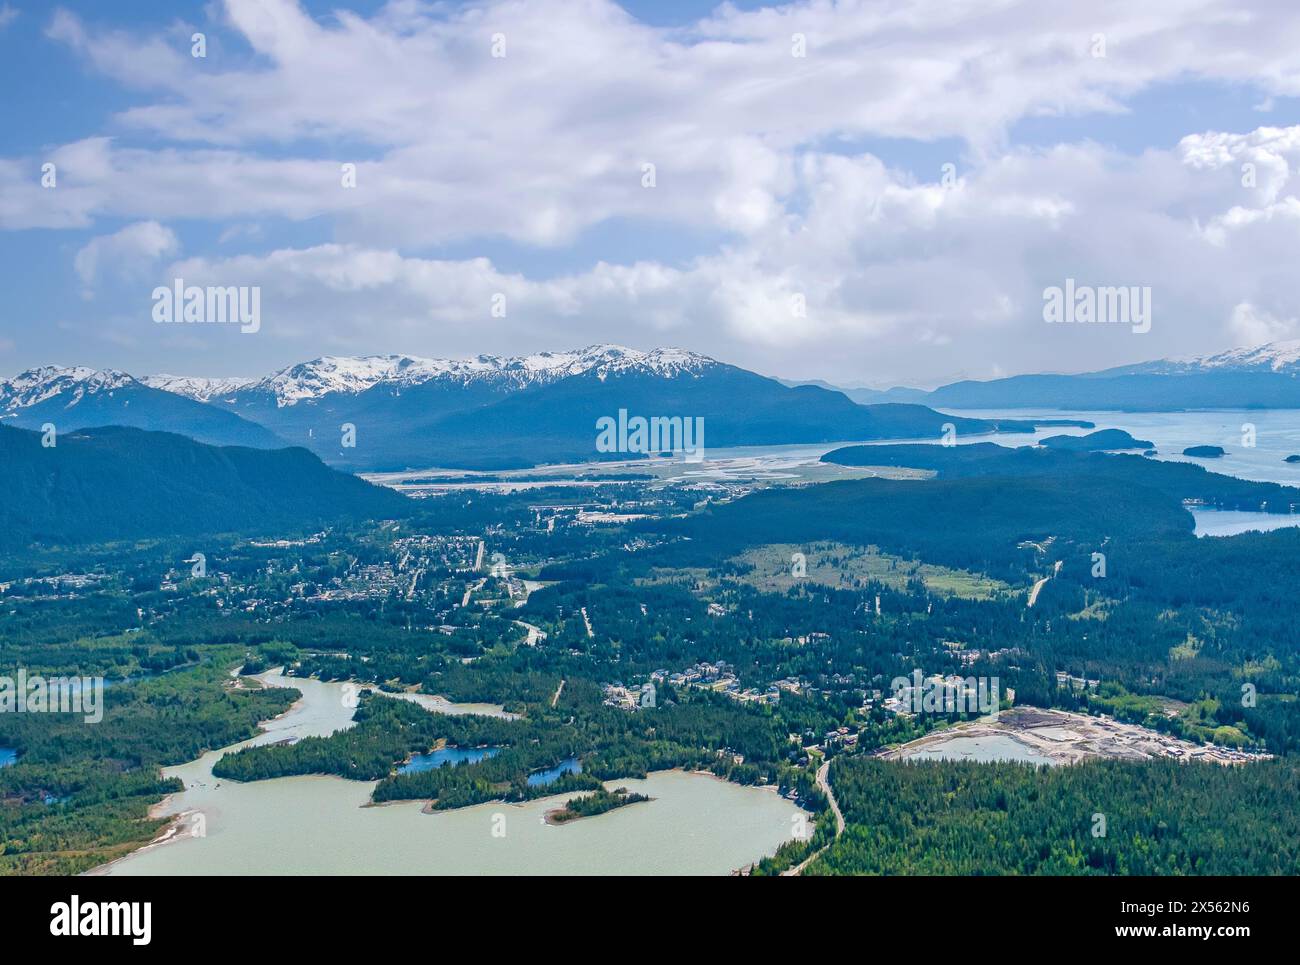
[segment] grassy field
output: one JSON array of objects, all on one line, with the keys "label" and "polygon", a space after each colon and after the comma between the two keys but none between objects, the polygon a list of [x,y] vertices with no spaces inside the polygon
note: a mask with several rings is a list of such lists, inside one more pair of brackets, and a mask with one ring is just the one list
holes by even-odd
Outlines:
[{"label": "grassy field", "polygon": [[[932,592],[972,599],[990,599],[1002,594],[1016,591],[1008,584],[976,573],[939,566],[882,553],[875,547],[857,547],[831,542],[803,545],[771,544],[751,549],[737,557],[736,561],[753,567],[741,580],[764,591],[784,592],[801,580],[832,586],[850,586],[874,580],[899,589],[918,577]],[[805,561],[805,577],[795,577],[792,559],[796,553],[802,553]]]}]

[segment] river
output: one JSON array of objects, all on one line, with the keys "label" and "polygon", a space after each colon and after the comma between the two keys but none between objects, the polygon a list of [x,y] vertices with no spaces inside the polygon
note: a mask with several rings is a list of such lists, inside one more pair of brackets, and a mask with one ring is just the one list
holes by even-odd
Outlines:
[{"label": "river", "polygon": [[792,835],[799,809],[769,789],[736,786],[708,775],[670,771],[653,773],[645,780],[620,780],[607,783],[651,796],[654,800],[558,826],[545,825],[544,814],[573,795],[558,795],[513,806],[499,802],[424,815],[421,801],[367,806],[374,784],[326,776],[304,776],[243,783],[213,778],[214,761],[237,747],[329,733],[352,725],[353,712],[345,685],[270,674],[261,675],[266,684],[300,689],[304,698],[283,716],[267,723],[261,735],[163,772],[180,778],[187,789],[168,798],[158,813],[183,816],[172,841],[142,849],[96,872],[119,875],[376,874],[726,874],[768,855]]}]

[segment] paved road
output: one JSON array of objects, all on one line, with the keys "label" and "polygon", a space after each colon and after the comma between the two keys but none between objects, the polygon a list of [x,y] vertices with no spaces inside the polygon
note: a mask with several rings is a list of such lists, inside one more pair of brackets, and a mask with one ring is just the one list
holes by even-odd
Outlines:
[{"label": "paved road", "polygon": [[[829,782],[828,775],[830,762],[826,761],[819,767],[816,777],[816,783],[826,796],[836,822],[836,838],[844,833],[845,823],[842,813]],[[815,852],[799,864],[783,872],[783,876],[799,876],[807,866],[827,849],[828,845]]]},{"label": "paved road", "polygon": [[[1027,604],[1028,607],[1033,607],[1043,586],[1051,579],[1051,575],[1040,579],[1035,583],[1030,592]],[[1063,561],[1057,560],[1054,566],[1053,575],[1059,574]]]}]

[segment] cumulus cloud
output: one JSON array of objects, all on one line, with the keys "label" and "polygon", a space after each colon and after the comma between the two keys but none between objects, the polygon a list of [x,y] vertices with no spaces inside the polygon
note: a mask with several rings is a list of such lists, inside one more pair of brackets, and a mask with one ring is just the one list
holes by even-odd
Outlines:
[{"label": "cumulus cloud", "polygon": [[[267,332],[305,344],[324,336],[346,350],[460,351],[507,351],[520,345],[569,344],[618,337],[642,346],[675,340],[766,371],[787,371],[792,349],[843,377],[871,370],[897,380],[924,379],[928,373],[989,376],[997,372],[1106,366],[1118,352],[1147,357],[1184,353],[1189,335],[1203,338],[1209,346],[1285,330],[1275,318],[1300,295],[1292,275],[1275,267],[1300,256],[1300,235],[1264,220],[1237,226],[1228,242],[1197,229],[1236,207],[1256,212],[1281,202],[1240,187],[1235,167],[1194,165],[1200,147],[1187,140],[1175,150],[1129,156],[1093,145],[1017,150],[944,186],[891,170],[873,156],[804,155],[793,177],[805,205],[737,244],[694,258],[686,266],[596,264],[588,270],[539,281],[497,269],[488,259],[437,260],[362,244],[332,244],[255,256],[189,259],[170,269],[199,284],[263,285]],[[1069,278],[1081,285],[1151,287],[1155,309],[1152,331],[1139,342],[1124,328],[1045,326],[1041,292]],[[506,296],[507,317],[491,317],[492,298]],[[1254,300],[1247,314],[1241,307],[1243,291]]]},{"label": "cumulus cloud", "polygon": [[[1121,98],[1154,82],[1188,76],[1252,82],[1275,94],[1300,93],[1300,20],[1219,0],[1168,0],[1157,12],[1114,1],[1077,6],[974,3],[956,23],[949,0],[916,0],[888,6],[809,2],[752,12],[725,7],[686,30],[646,27],[609,0],[504,0],[457,9],[412,2],[390,4],[370,19],[344,12],[326,26],[291,0],[226,0],[225,21],[258,56],[227,70],[207,67],[177,38],[91,28],[66,10],[56,14],[47,32],[108,76],[156,96],[121,113],[122,126],[183,145],[165,150],[127,150],[97,141],[98,165],[73,172],[84,195],[59,202],[36,194],[10,221],[20,227],[112,214],[155,217],[273,213],[297,219],[336,214],[359,236],[412,244],[501,235],[531,244],[563,245],[586,227],[612,217],[653,218],[747,234],[779,219],[789,194],[794,153],[826,139],[867,136],[929,140],[955,136],[985,152],[999,150],[1010,125],[1027,116],[1123,110]],[[340,187],[339,164],[358,164],[357,189]],[[332,157],[339,142],[363,147],[360,157]],[[642,188],[642,166],[657,165],[656,189]],[[1106,57],[1093,57],[1093,36],[1106,37]],[[795,35],[805,38],[803,56],[793,56]],[[289,155],[274,158],[259,148],[270,144]],[[492,56],[496,35],[503,37],[504,56]]]},{"label": "cumulus cloud", "polygon": [[[1275,330],[1296,313],[1292,274],[1276,269],[1298,254],[1300,127],[1191,133],[1174,147],[1129,154],[1088,141],[1033,149],[1013,143],[1010,131],[1025,118],[1125,112],[1133,95],[1158,83],[1248,84],[1267,100],[1300,95],[1300,21],[1282,0],[1169,0],[1055,5],[986,0],[905,0],[889,4],[805,2],[745,11],[726,5],[687,27],[648,27],[608,0],[491,0],[460,7],[398,0],[367,16],[344,11],[316,20],[293,0],[227,0],[210,29],[234,38],[224,58],[190,58],[187,32],[170,23],[151,34],[102,28],[60,11],[46,33],[133,95],[112,128],[23,158],[0,158],[0,228],[85,228],[112,217],[154,226],[184,220],[218,223],[220,248],[170,267],[196,283],[262,285],[268,337],[298,356],[336,350],[442,353],[528,350],[594,340],[677,341],[765,371],[898,383],[1033,369],[1075,369],[1201,349]],[[430,258],[429,248],[509,240],[525,248],[564,248],[598,225],[614,221],[711,239],[665,262],[592,263],[560,275],[503,270],[485,257]],[[1144,340],[1116,329],[1042,325],[1040,292],[1069,278],[1088,285],[1151,285],[1157,317]],[[963,143],[952,180],[898,170],[860,146],[874,139]],[[278,219],[327,224],[329,242],[228,256],[256,238],[255,226]],[[97,238],[76,257],[84,281],[101,272],[110,242]],[[31,173],[48,160],[59,169],[58,190],[44,190]],[[487,314],[494,293],[507,296],[507,318]],[[156,244],[136,258],[175,258]],[[342,177],[344,164],[356,164],[355,188]]]},{"label": "cumulus cloud", "polygon": [[128,225],[115,233],[94,238],[77,252],[74,259],[74,268],[83,284],[89,291],[106,273],[128,278],[142,276],[160,259],[173,256],[179,251],[179,241],[171,230],[155,221],[145,221]]}]

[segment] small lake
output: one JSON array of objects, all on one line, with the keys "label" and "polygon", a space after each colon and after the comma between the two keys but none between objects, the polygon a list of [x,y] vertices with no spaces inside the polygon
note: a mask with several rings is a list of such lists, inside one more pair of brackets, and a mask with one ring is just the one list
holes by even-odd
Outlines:
[{"label": "small lake", "polygon": [[981,762],[1016,761],[1038,764],[1055,764],[1052,760],[1035,752],[1026,745],[1004,734],[980,737],[955,736],[902,754],[904,760],[948,760]]},{"label": "small lake", "polygon": [[397,768],[397,773],[413,773],[431,770],[444,766],[453,766],[463,763],[474,763],[494,756],[499,753],[500,748],[469,748],[445,747],[426,753],[414,754],[409,761]]},{"label": "small lake", "polygon": [[526,782],[529,787],[544,786],[554,783],[566,774],[580,774],[582,770],[581,765],[577,758],[569,758],[554,767],[533,773],[529,775]]},{"label": "small lake", "polygon": [[616,780],[606,785],[649,795],[655,800],[560,826],[546,825],[544,815],[576,795],[555,795],[515,805],[496,802],[450,811],[422,814],[422,800],[368,807],[374,784],[328,776],[303,776],[244,783],[213,778],[212,765],[224,754],[238,747],[330,733],[352,725],[355,702],[343,684],[269,674],[260,677],[267,685],[297,688],[304,696],[286,715],[264,723],[264,732],[251,740],[206,754],[194,762],[164,769],[164,775],[178,777],[186,789],[166,799],[158,814],[185,815],[174,841],[138,851],[93,873],[160,875],[384,874],[515,875],[725,875],[771,854],[794,834],[797,817],[806,813],[768,788],[742,787],[705,774],[670,771],[653,772],[646,780]]},{"label": "small lake", "polygon": [[17,751],[12,749],[4,748],[0,748],[0,768],[6,767],[15,763],[17,758]]}]

